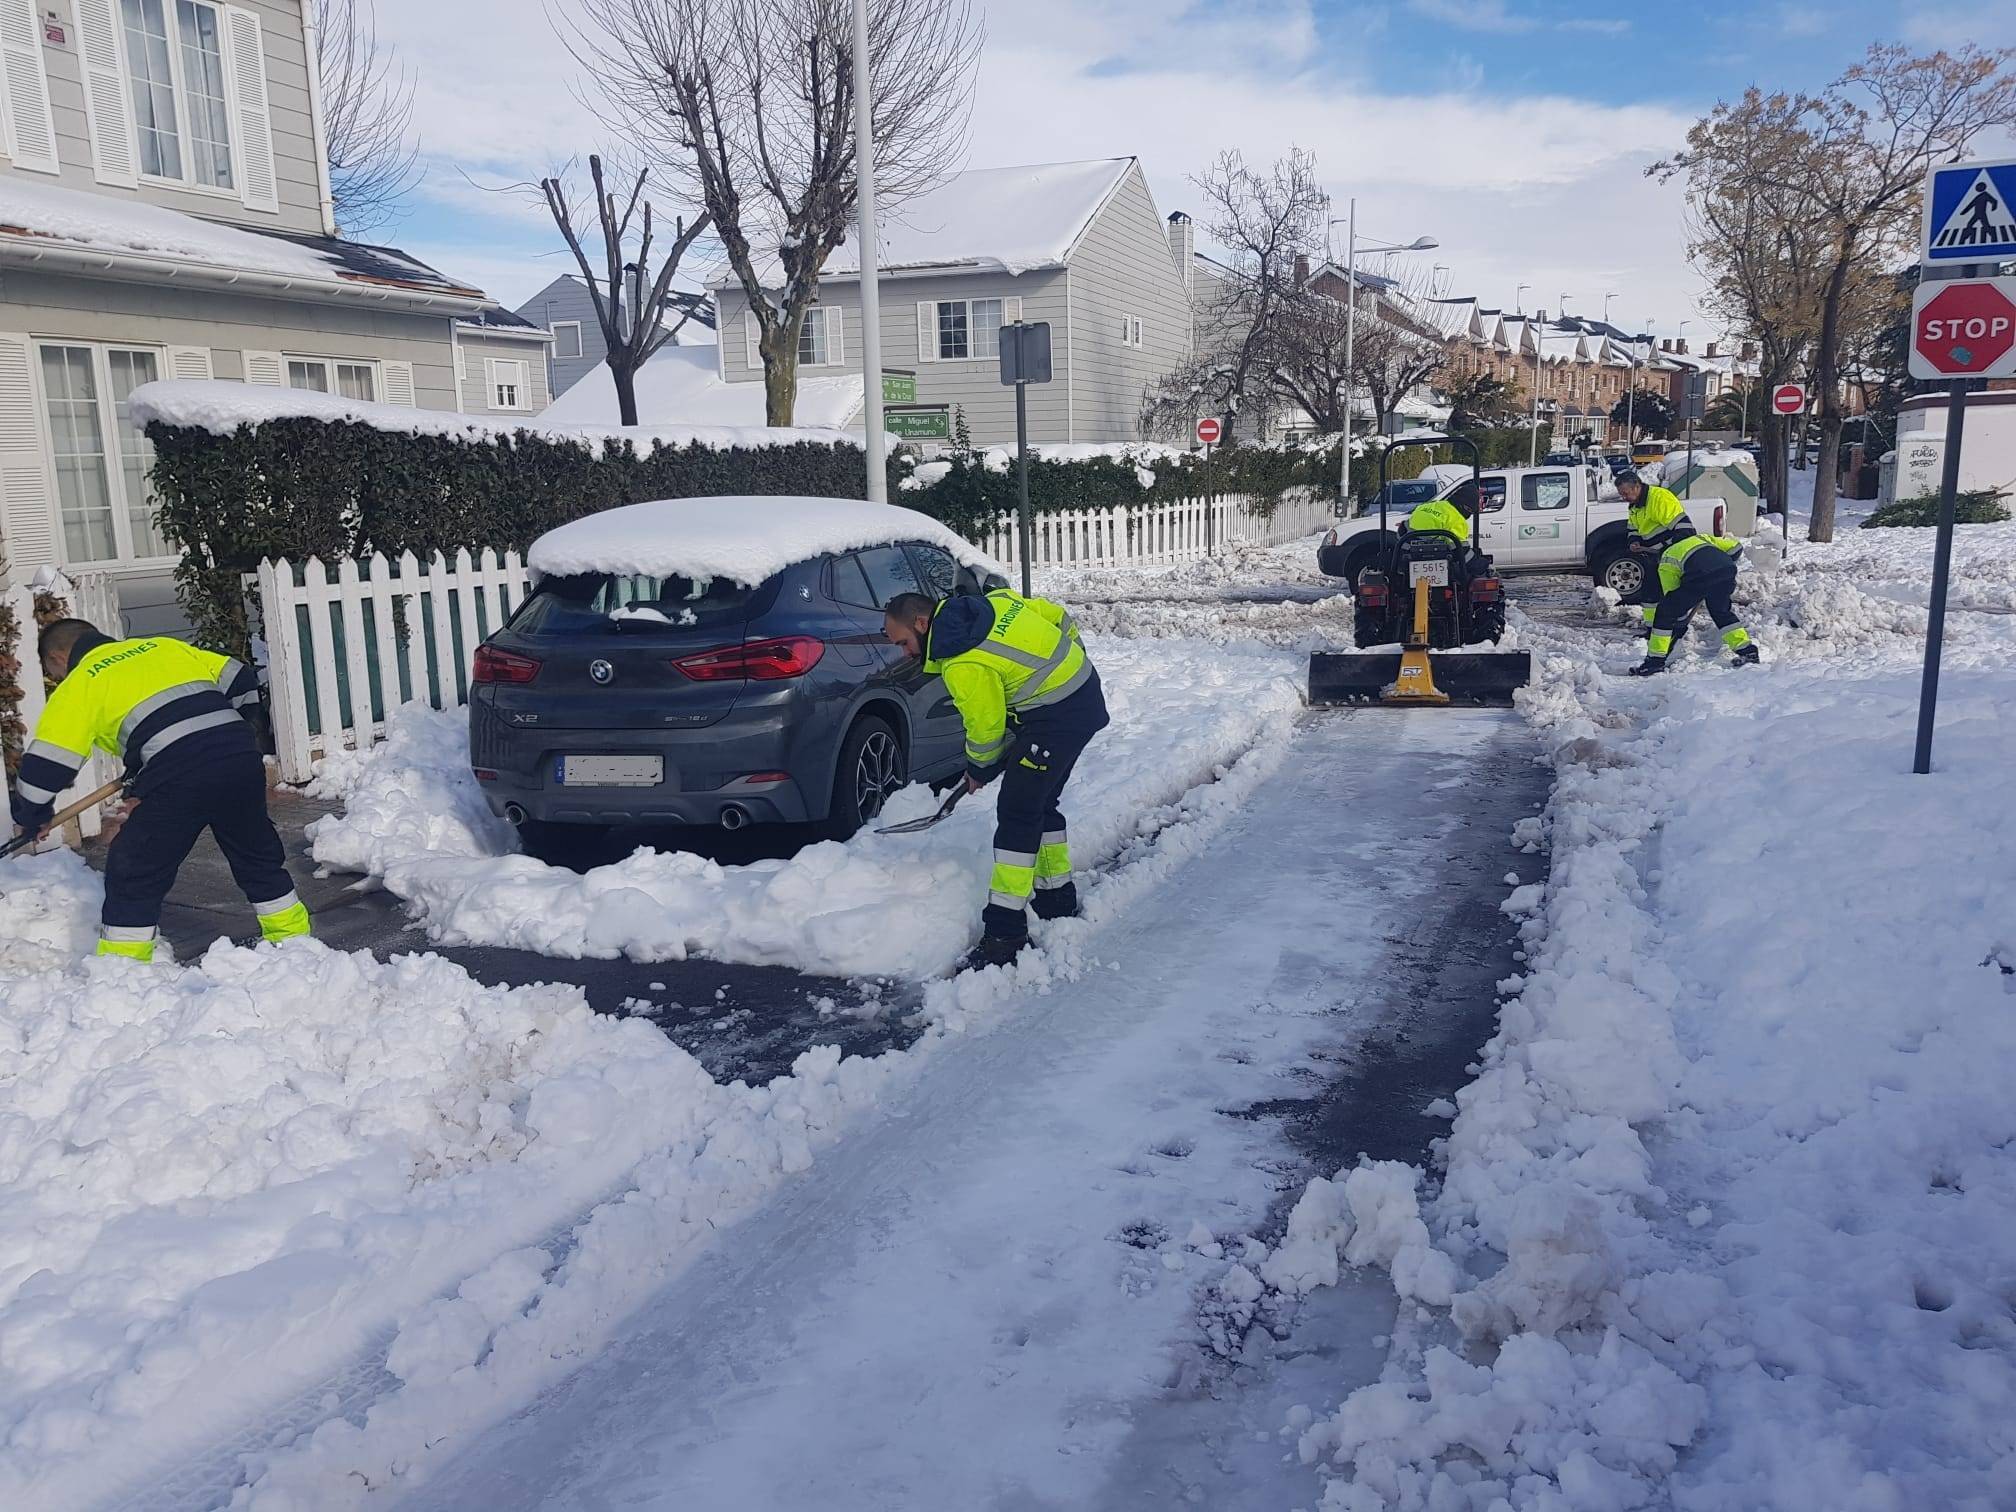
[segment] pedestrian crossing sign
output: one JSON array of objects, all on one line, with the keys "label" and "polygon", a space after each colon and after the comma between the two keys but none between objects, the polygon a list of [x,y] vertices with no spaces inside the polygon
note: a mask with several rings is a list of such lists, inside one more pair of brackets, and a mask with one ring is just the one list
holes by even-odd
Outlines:
[{"label": "pedestrian crossing sign", "polygon": [[1940,165],[1932,170],[1925,194],[1924,257],[1930,263],[1979,263],[2016,259],[2016,159]]}]

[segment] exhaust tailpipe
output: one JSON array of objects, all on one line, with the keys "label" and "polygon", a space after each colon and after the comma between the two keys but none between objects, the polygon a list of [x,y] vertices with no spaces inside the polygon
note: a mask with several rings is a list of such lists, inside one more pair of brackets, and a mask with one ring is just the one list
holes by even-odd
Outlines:
[{"label": "exhaust tailpipe", "polygon": [[515,802],[510,802],[505,805],[504,815],[509,822],[515,826],[522,826],[528,819],[527,813],[523,806]]},{"label": "exhaust tailpipe", "polygon": [[721,811],[720,822],[723,828],[730,831],[737,831],[747,826],[751,821],[751,816],[744,808],[736,804],[729,804]]}]

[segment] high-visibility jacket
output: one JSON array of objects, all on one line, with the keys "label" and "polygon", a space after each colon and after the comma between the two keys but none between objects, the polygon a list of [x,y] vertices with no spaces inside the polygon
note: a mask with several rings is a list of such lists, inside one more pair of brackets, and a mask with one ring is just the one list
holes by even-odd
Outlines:
[{"label": "high-visibility jacket", "polygon": [[[1678,589],[1689,561],[1702,551],[1711,549],[1732,560],[1740,554],[1741,544],[1737,538],[1702,534],[1691,534],[1673,542],[1662,552],[1659,563],[1659,577],[1663,593],[1671,594]],[[1712,557],[1701,560],[1715,561]]]},{"label": "high-visibility jacket", "polygon": [[1064,701],[1093,679],[1092,667],[1070,616],[1062,605],[1002,589],[984,595],[956,595],[937,604],[924,653],[924,671],[941,676],[963,720],[968,773],[983,782],[994,775],[1009,748],[1009,723]]},{"label": "high-visibility jacket", "polygon": [[237,752],[258,753],[250,728],[241,715],[259,701],[256,675],[240,661],[163,636],[100,643],[82,654],[51,695],[19,767],[11,808],[14,822],[26,830],[40,827],[51,814],[56,798],[72,783],[94,747],[122,759],[134,792],[144,794],[179,767]]},{"label": "high-visibility jacket", "polygon": [[1682,501],[1667,488],[1647,484],[1638,503],[1629,507],[1627,518],[1629,532],[1643,544],[1658,545],[1693,532],[1695,528]]},{"label": "high-visibility jacket", "polygon": [[1441,531],[1451,533],[1462,543],[1470,539],[1470,523],[1463,511],[1446,499],[1429,500],[1416,506],[1408,516],[1407,527],[1412,532]]}]

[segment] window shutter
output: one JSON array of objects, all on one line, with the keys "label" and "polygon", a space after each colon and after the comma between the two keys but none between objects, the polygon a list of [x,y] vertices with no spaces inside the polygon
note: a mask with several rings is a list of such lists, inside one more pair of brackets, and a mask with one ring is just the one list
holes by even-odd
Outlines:
[{"label": "window shutter", "polygon": [[214,377],[210,351],[207,347],[169,346],[166,351],[166,368],[169,379],[180,381],[207,381]]},{"label": "window shutter", "polygon": [[4,77],[8,135],[13,164],[17,168],[52,174],[60,172],[47,77],[41,47],[41,23],[36,0],[0,0],[0,72]]},{"label": "window shutter", "polygon": [[120,67],[119,23],[115,10],[116,0],[76,0],[78,47],[83,69],[84,99],[89,130],[94,174],[98,183],[132,188],[138,184],[138,156],[130,93]]},{"label": "window shutter", "polygon": [[407,361],[385,361],[380,364],[383,387],[382,400],[387,403],[407,407],[417,407],[414,365]]},{"label": "window shutter", "polygon": [[286,387],[284,360],[279,352],[249,351],[242,352],[244,381],[249,384],[280,387]]},{"label": "window shutter", "polygon": [[255,13],[234,6],[225,8],[227,79],[232,101],[232,121],[237,136],[235,157],[242,170],[241,199],[248,209],[278,213],[279,195],[261,24]]},{"label": "window shutter", "polygon": [[827,364],[837,366],[845,364],[844,329],[844,317],[842,309],[835,304],[825,308],[827,344]]},{"label": "window shutter", "polygon": [[919,362],[934,362],[938,360],[938,349],[936,337],[937,311],[935,302],[926,301],[917,303],[918,349],[917,355]]},{"label": "window shutter", "polygon": [[753,311],[745,311],[743,321],[745,357],[746,364],[753,369],[760,370],[762,365],[760,346],[760,332],[757,318]]},{"label": "window shutter", "polygon": [[25,334],[0,333],[0,534],[13,582],[25,582],[34,568],[56,561],[55,490],[45,456],[34,372],[34,346]]},{"label": "window shutter", "polygon": [[1017,324],[1022,318],[1022,301],[1020,297],[1004,297],[1002,301],[1002,309],[1001,322],[1003,326]]}]

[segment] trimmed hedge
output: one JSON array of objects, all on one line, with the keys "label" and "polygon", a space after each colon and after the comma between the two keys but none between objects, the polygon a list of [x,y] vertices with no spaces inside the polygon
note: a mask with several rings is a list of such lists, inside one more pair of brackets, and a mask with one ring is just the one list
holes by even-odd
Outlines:
[{"label": "trimmed hedge", "polygon": [[[1938,494],[1923,494],[1882,505],[1863,520],[1861,528],[1906,527],[1934,527],[1939,523],[1940,503]],[[1955,520],[1957,524],[1992,523],[2006,522],[2012,518],[2001,490],[1962,490],[1955,497]]]}]

